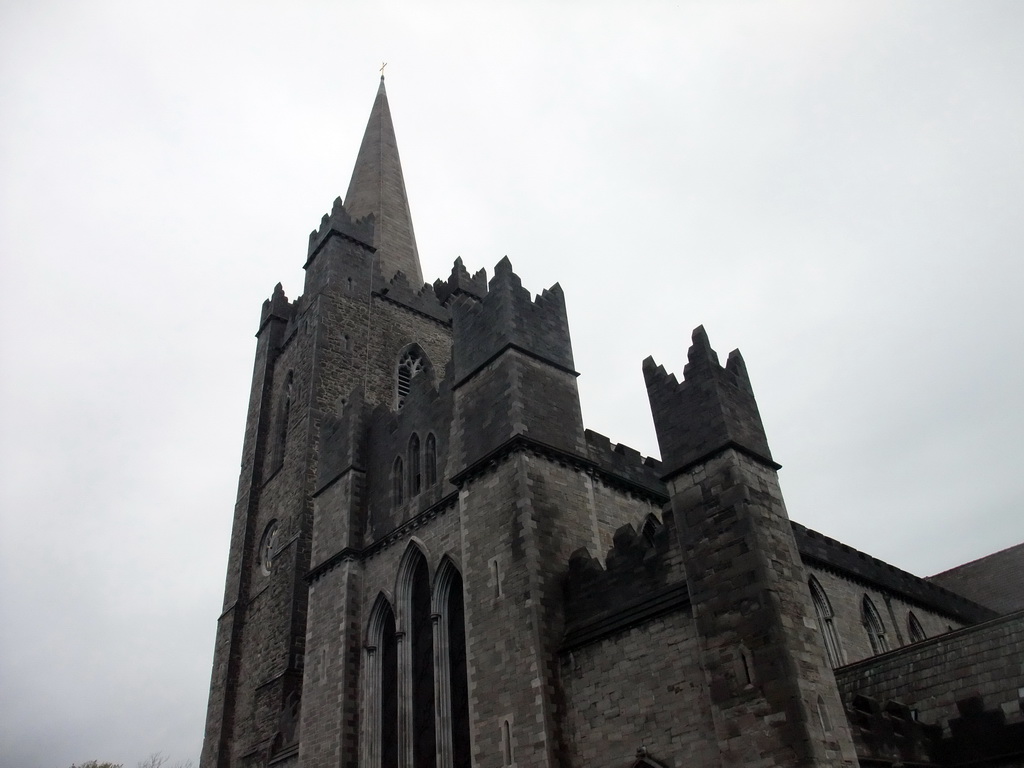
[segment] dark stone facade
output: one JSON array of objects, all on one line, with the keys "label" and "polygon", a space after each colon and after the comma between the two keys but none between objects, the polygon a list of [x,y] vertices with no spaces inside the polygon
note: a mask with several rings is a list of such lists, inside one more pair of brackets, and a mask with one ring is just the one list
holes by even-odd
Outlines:
[{"label": "dark stone facade", "polygon": [[[364,207],[353,217],[339,198],[310,238],[303,295],[290,302],[279,284],[261,313],[225,593],[214,659],[202,768],[245,766],[516,766],[833,766],[862,764],[1021,765],[1024,747],[1014,747],[1024,716],[1010,692],[1024,688],[1020,618],[999,619],[991,609],[789,521],[745,364],[737,351],[722,366],[702,327],[695,331],[681,382],[649,359],[642,364],[663,459],[648,458],[583,427],[563,292],[557,284],[534,297],[504,259],[490,279],[456,261],[448,279],[419,286],[419,263],[383,84],[348,195]],[[822,639],[834,635],[833,663]],[[375,172],[385,193],[373,198]],[[866,624],[865,605],[879,608]]]}]

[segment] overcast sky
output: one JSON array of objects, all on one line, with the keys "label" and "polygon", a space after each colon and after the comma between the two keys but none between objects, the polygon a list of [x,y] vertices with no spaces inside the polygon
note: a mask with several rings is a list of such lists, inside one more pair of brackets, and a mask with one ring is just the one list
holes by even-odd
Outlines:
[{"label": "overcast sky", "polygon": [[291,299],[300,294],[308,233],[345,189],[384,61],[425,278],[446,277],[456,256],[487,272],[506,254],[533,293],[559,281],[566,292],[586,426],[648,454],[658,454],[640,367],[647,354],[678,374],[694,327],[703,323],[721,358],[739,346],[747,362],[792,518],[912,572],[926,576],[1024,540],[1024,215],[1024,4],[1019,2],[543,3],[140,2],[8,2],[0,5],[0,354],[0,767],[59,768],[92,758],[133,765],[153,751],[198,762],[260,305],[280,280]]}]

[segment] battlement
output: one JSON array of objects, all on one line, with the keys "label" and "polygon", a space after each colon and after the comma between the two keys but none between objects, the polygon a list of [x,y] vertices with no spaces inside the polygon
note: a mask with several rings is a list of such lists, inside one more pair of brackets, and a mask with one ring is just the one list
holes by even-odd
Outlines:
[{"label": "battlement", "polygon": [[487,284],[486,269],[481,269],[471,276],[464,266],[462,258],[458,257],[455,261],[450,276],[446,281],[436,280],[433,285],[434,291],[439,301],[446,305],[460,296],[467,296],[481,301],[487,293]]},{"label": "battlement", "polygon": [[912,709],[901,703],[891,700],[882,704],[870,697],[856,694],[846,708],[858,754],[861,758],[869,757],[896,763],[930,764],[934,762],[942,736],[942,726],[918,722]]},{"label": "battlement", "polygon": [[667,500],[667,494],[664,484],[660,481],[662,463],[653,457],[644,457],[636,450],[623,444],[613,444],[607,436],[588,429],[584,432],[588,458],[607,474],[647,490],[651,495]]},{"label": "battlement", "polygon": [[463,295],[451,304],[454,342],[453,351],[456,387],[508,348],[513,348],[575,375],[564,296],[561,288],[557,283],[534,298],[522,285],[521,279],[514,272],[510,261],[506,256],[496,265],[494,277],[489,282],[487,292],[477,300]]},{"label": "battlement", "polygon": [[335,233],[373,249],[374,242],[375,217],[372,213],[360,219],[354,220],[346,210],[340,197],[335,199],[331,212],[323,216],[319,228],[310,232],[306,267],[313,260],[331,234]]},{"label": "battlement", "polygon": [[794,535],[802,560],[806,563],[813,563],[917,602],[923,606],[969,624],[986,621],[995,617],[995,612],[975,603],[928,580],[921,578],[795,522],[791,522]]},{"label": "battlement", "polygon": [[378,269],[375,273],[376,281],[374,287],[374,292],[383,298],[398,304],[447,325],[451,323],[451,314],[449,308],[443,304],[436,291],[435,286],[424,284],[417,289],[411,285],[405,273],[399,271],[386,283]]},{"label": "battlement", "polygon": [[955,701],[957,715],[948,719],[948,733],[939,723],[927,724],[918,720],[918,712],[902,702],[887,700],[884,704],[867,695],[855,694],[846,707],[858,753],[863,763],[869,760],[874,764],[901,764],[949,766],[1002,765],[1018,765],[1024,750],[1024,722],[1008,722],[1005,710],[997,705],[986,709],[984,697],[976,694]]},{"label": "battlement", "polygon": [[563,647],[577,646],[642,623],[664,612],[677,609],[689,603],[672,513],[665,513],[664,525],[657,527],[650,539],[628,524],[620,527],[614,534],[612,547],[606,555],[604,566],[585,548],[578,549],[571,555],[565,584],[566,634]]},{"label": "battlement", "polygon": [[730,353],[725,367],[720,365],[717,353],[711,346],[703,326],[694,329],[681,382],[650,357],[643,361],[643,371],[667,478],[729,447],[738,449],[777,469],[771,455],[745,364],[738,350]]},{"label": "battlement", "polygon": [[270,320],[274,319],[288,323],[295,318],[297,301],[289,302],[280,281],[275,287],[271,296],[263,302],[257,336]]}]

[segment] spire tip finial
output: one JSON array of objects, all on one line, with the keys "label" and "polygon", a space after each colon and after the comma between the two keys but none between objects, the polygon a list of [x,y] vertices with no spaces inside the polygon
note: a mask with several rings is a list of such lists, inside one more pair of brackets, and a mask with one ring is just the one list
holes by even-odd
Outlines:
[{"label": "spire tip finial", "polygon": [[380,69],[381,76],[381,80],[384,80],[384,70],[387,65],[387,61],[383,61],[381,66]]}]

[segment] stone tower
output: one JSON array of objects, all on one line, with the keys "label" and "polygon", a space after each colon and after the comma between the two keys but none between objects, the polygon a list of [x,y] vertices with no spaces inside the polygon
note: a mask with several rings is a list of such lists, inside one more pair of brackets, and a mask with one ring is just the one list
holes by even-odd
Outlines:
[{"label": "stone tower", "polygon": [[408,278],[418,287],[421,272],[389,106],[382,77],[348,192],[360,217],[355,219],[339,198],[309,239],[303,296],[290,302],[279,284],[262,308],[230,548],[223,610],[218,626],[205,739],[201,762],[203,766],[261,765],[295,740],[306,658],[306,639],[310,595],[307,580],[313,556],[313,510],[321,452],[321,424],[356,390],[367,406],[394,401],[394,363],[402,348],[415,344],[421,359],[448,360],[451,333],[443,321],[429,319],[422,313],[396,312],[394,303],[380,299],[383,293],[409,293]]}]

